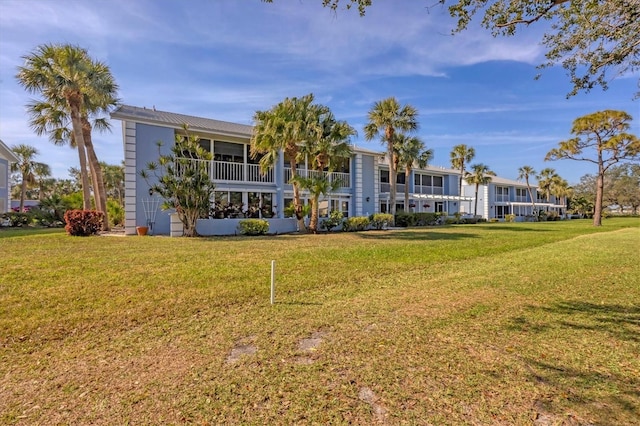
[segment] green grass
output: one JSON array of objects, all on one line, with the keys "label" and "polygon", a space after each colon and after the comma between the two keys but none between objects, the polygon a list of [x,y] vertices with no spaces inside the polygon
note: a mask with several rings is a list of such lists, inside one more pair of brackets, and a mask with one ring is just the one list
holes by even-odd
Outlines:
[{"label": "green grass", "polygon": [[[436,228],[323,235],[196,239],[153,237],[68,237],[61,231],[0,231],[0,423],[7,424],[418,424],[533,424],[640,424],[640,223],[639,219],[608,219],[597,229],[587,221],[469,225]],[[270,260],[276,260],[277,284],[276,305],[269,305]],[[231,351],[244,348],[256,350],[230,363]],[[317,337],[320,343],[311,349],[300,348],[300,340]]]}]

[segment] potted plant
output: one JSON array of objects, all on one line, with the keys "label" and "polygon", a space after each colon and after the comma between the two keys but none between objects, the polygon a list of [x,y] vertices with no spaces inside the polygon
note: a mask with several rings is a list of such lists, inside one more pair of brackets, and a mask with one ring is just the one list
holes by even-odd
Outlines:
[{"label": "potted plant", "polygon": [[142,236],[143,236],[147,235],[148,231],[148,226],[138,226],[136,227],[137,235]]}]

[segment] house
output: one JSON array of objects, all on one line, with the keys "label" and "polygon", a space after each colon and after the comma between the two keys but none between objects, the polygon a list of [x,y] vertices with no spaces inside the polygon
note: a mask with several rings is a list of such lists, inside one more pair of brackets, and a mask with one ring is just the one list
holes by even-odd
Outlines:
[{"label": "house", "polygon": [[10,187],[9,183],[10,181],[9,176],[10,178],[11,163],[17,163],[19,159],[11,150],[11,149],[0,140],[0,213],[4,213],[10,210],[11,203],[10,202]]},{"label": "house", "polygon": [[[528,188],[525,182],[496,177],[492,177],[491,183],[484,185],[480,185],[478,189],[477,216],[487,219],[505,219],[507,215],[515,215],[515,221],[521,221],[532,220],[534,215],[539,211],[552,212],[561,216],[566,210],[566,200],[558,200],[553,194],[548,201],[539,191],[536,185],[530,184],[531,192],[537,198],[533,204]],[[472,199],[463,204],[461,213],[474,215],[475,185],[463,180],[462,192]]]},{"label": "house", "polygon": [[[209,175],[215,184],[213,218],[199,221],[196,229],[200,235],[224,235],[237,233],[237,222],[246,217],[259,217],[269,219],[271,233],[295,232],[296,221],[287,217],[287,207],[293,202],[293,186],[289,183],[291,170],[284,156],[280,156],[273,169],[266,173],[260,171],[258,160],[250,157],[250,141],[253,130],[252,126],[126,105],[121,105],[110,116],[122,122],[125,168],[125,233],[134,235],[136,226],[150,225],[155,234],[181,234],[181,224],[167,212],[160,211],[158,196],[149,193],[150,183],[139,175],[149,162],[157,160],[160,154],[168,153],[176,135],[184,133],[183,126],[187,124],[189,133],[198,136],[201,146],[213,154],[213,159],[206,165]],[[340,210],[346,216],[360,216],[389,211],[389,169],[385,153],[354,147],[352,156],[333,172],[327,172],[329,179],[339,182],[338,189],[319,200],[319,217],[327,217],[331,211]],[[436,211],[457,212],[462,200],[469,201],[470,197],[457,194],[460,175],[457,171],[435,167],[413,170],[409,181],[410,202],[408,208],[412,211]],[[399,173],[396,202],[398,207],[404,210],[404,173]],[[304,162],[297,165],[298,174],[305,176],[315,172]],[[309,194],[302,190],[301,196],[306,201]],[[160,148],[157,144],[158,140],[164,143]]]}]

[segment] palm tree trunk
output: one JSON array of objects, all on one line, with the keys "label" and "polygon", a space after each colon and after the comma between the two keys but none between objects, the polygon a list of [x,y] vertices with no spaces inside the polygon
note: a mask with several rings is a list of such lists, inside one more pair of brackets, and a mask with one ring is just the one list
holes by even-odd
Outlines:
[{"label": "palm tree trunk", "polygon": [[410,166],[405,169],[405,185],[404,196],[405,208],[408,212],[409,202],[409,182],[411,170]]},{"label": "palm tree trunk", "polygon": [[390,213],[393,217],[392,222],[395,223],[396,207],[397,183],[397,172],[396,167],[395,156],[392,143],[390,143],[389,147],[390,165],[389,163],[390,173]]},{"label": "palm tree trunk", "polygon": [[[294,207],[298,230],[300,232],[306,232],[306,227],[304,222],[304,218],[302,206],[300,196],[300,190],[298,182],[293,182],[293,189]],[[297,177],[297,168],[295,163],[295,159],[290,160],[291,176],[293,178]]]},{"label": "palm tree trunk", "polygon": [[29,177],[24,174],[22,175],[21,192],[20,198],[19,211],[20,213],[24,212],[24,203],[26,196],[27,182],[28,178]]},{"label": "palm tree trunk", "polygon": [[[80,115],[79,100],[74,100],[75,96],[70,96],[67,99],[68,105],[70,109],[72,124],[74,138],[76,142],[79,158],[81,179],[83,195],[83,210],[91,210],[90,189],[87,173],[87,159],[82,127],[82,123]],[[78,98],[81,95],[77,95]]]},{"label": "palm tree trunk", "polygon": [[477,215],[477,210],[478,194],[478,190],[479,186],[477,185],[476,184],[475,194],[474,211],[474,217],[478,216]]},{"label": "palm tree trunk", "polygon": [[318,214],[318,202],[319,196],[317,195],[312,196],[312,197],[310,201],[311,205],[311,216],[309,226],[309,230],[315,234],[316,232],[317,234]]},{"label": "palm tree trunk", "polygon": [[94,183],[94,194],[96,202],[97,211],[102,211],[104,215],[102,229],[107,232],[110,229],[107,208],[107,202],[106,193],[102,171],[92,143],[91,126],[86,117],[83,117],[83,135],[93,179]]}]

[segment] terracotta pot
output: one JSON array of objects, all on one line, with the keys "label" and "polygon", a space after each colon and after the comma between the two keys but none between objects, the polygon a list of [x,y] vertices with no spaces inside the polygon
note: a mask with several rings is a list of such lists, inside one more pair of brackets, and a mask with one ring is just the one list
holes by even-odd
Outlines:
[{"label": "terracotta pot", "polygon": [[137,233],[139,236],[143,236],[147,235],[148,231],[148,227],[146,226],[137,226],[136,229]]}]

